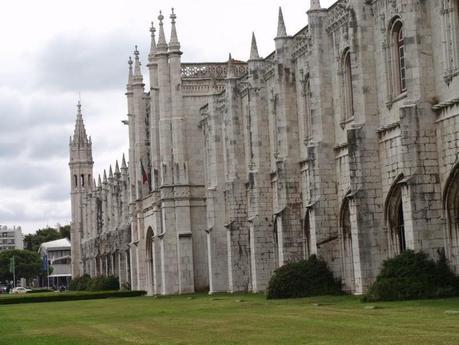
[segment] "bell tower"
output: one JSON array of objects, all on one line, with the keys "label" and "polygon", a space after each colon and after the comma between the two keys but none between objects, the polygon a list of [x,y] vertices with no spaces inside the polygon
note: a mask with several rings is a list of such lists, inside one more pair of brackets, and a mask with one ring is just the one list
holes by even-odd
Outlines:
[{"label": "bell tower", "polygon": [[77,277],[83,275],[83,264],[81,256],[81,245],[85,231],[83,231],[83,212],[85,212],[82,206],[83,197],[92,190],[93,176],[93,170],[92,145],[91,138],[87,136],[81,111],[81,103],[78,101],[76,122],[73,137],[70,137],[69,150],[70,159],[69,163],[71,183],[71,214],[72,218],[71,229],[72,268],[72,277]]}]

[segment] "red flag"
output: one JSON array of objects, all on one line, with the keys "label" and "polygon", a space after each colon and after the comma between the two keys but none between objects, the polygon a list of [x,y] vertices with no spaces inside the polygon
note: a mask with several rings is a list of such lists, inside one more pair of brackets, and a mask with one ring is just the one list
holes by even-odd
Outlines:
[{"label": "red flag", "polygon": [[142,183],[145,184],[145,182],[149,182],[148,174],[147,173],[144,168],[142,160],[140,160],[141,167],[142,179]]}]

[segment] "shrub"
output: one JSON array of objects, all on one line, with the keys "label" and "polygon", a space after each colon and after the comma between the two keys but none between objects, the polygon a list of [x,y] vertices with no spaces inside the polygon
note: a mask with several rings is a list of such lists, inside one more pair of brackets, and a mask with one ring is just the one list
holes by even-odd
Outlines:
[{"label": "shrub", "polygon": [[83,291],[87,290],[91,280],[91,277],[88,275],[86,274],[80,277],[73,278],[70,282],[69,286],[69,290],[74,291]]},{"label": "shrub", "polygon": [[382,269],[376,280],[372,285],[363,300],[366,301],[389,301],[443,297],[449,297],[459,295],[459,288],[458,279],[448,265],[444,252],[440,253],[440,258],[438,263],[431,259],[424,253],[416,253],[408,249],[398,256],[387,260],[383,264]]},{"label": "shrub", "polygon": [[33,303],[46,302],[69,301],[83,300],[102,299],[108,298],[131,297],[136,297],[145,295],[147,293],[144,291],[106,291],[104,292],[70,292],[49,294],[49,293],[44,294],[20,295],[11,296],[3,298],[0,298],[0,305],[5,304],[12,304]]},{"label": "shrub", "polygon": [[89,283],[87,290],[92,291],[102,291],[115,290],[119,290],[120,287],[118,278],[117,278],[113,276],[103,277],[104,276],[100,276],[98,277],[92,278]]},{"label": "shrub", "polygon": [[313,254],[308,260],[304,260],[294,263],[287,264],[277,269],[271,278],[267,291],[267,299],[292,298],[296,298],[323,295],[336,295],[341,293],[340,283],[334,278],[333,274],[329,269],[325,261],[319,259]]}]

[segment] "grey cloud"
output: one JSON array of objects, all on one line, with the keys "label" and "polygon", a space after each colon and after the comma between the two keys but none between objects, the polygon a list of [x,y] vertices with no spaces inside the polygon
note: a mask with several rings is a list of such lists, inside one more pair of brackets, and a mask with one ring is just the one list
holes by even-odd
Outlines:
[{"label": "grey cloud", "polygon": [[65,183],[63,182],[59,182],[61,183],[56,183],[48,184],[44,186],[43,191],[39,194],[41,200],[48,201],[62,201],[69,200],[70,189],[70,185],[69,182]]},{"label": "grey cloud", "polygon": [[[123,87],[126,82],[127,74],[127,57],[133,49],[135,42],[144,47],[148,46],[148,36],[141,42],[136,38],[123,32],[112,32],[104,35],[99,34],[93,35],[89,33],[76,35],[61,34],[53,38],[38,56],[36,67],[38,74],[36,82],[39,86],[59,90],[96,90],[119,89]],[[143,61],[146,61],[147,51],[142,52]]]},{"label": "grey cloud", "polygon": [[62,170],[57,168],[52,164],[47,163],[39,164],[32,162],[10,159],[5,159],[0,162],[0,188],[17,189],[19,194],[22,191],[38,187],[59,181],[63,181]]}]

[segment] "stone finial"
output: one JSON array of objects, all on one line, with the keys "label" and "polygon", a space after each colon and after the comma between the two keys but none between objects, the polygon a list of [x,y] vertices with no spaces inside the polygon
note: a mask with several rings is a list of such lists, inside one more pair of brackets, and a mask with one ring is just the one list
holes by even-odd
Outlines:
[{"label": "stone finial", "polygon": [[135,58],[134,69],[134,76],[137,77],[141,76],[141,65],[139,57],[139,53],[137,45],[135,47],[134,54]]},{"label": "stone finial", "polygon": [[81,108],[81,103],[82,102],[78,101],[77,106],[77,113],[74,131],[73,140],[73,144],[80,146],[83,145],[89,145],[90,143],[85,129]]},{"label": "stone finial", "polygon": [[104,168],[103,177],[103,182],[104,184],[107,183],[107,174],[105,169]]},{"label": "stone finial", "polygon": [[110,163],[109,170],[109,179],[113,179],[113,173],[112,166]]},{"label": "stone finial", "polygon": [[277,36],[275,37],[286,37],[287,35],[287,33],[285,25],[283,16],[282,9],[283,8],[279,7],[278,19],[278,23]]},{"label": "stone finial", "polygon": [[119,163],[118,165],[118,160],[116,160],[115,167],[115,175],[119,175],[120,174]]},{"label": "stone finial", "polygon": [[100,187],[101,187],[102,183],[101,176],[99,173],[98,178],[98,182],[97,186]]},{"label": "stone finial", "polygon": [[156,39],[155,37],[156,29],[154,26],[154,24],[152,20],[151,25],[150,30],[149,30],[151,34],[151,40],[150,51],[150,55],[154,55],[156,52]]},{"label": "stone finial", "polygon": [[123,169],[127,169],[126,159],[125,158],[125,154],[123,153],[122,159],[122,163],[121,168]]},{"label": "stone finial", "polygon": [[180,49],[180,44],[178,40],[178,37],[176,27],[176,20],[177,16],[174,12],[174,8],[172,8],[170,17],[171,21],[171,35],[169,45],[169,50],[172,51],[179,51]]},{"label": "stone finial", "polygon": [[157,47],[159,51],[163,52],[167,51],[167,45],[165,37],[163,21],[164,19],[164,15],[163,17],[161,10],[158,17],[159,23],[159,36],[158,40]]},{"label": "stone finial", "polygon": [[320,0],[311,0],[310,9],[311,10],[316,10],[321,9]]},{"label": "stone finial", "polygon": [[259,56],[257,44],[255,34],[253,31],[252,36],[251,46],[250,55],[250,60],[257,60],[260,58]]},{"label": "stone finial", "polygon": [[128,84],[131,84],[132,83],[133,75],[133,67],[132,69],[133,62],[131,56],[129,56],[128,63],[129,72],[128,73]]},{"label": "stone finial", "polygon": [[233,78],[235,77],[233,67],[233,61],[231,53],[229,53],[229,55],[227,65],[227,74],[226,78],[228,79]]}]

